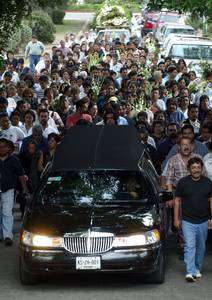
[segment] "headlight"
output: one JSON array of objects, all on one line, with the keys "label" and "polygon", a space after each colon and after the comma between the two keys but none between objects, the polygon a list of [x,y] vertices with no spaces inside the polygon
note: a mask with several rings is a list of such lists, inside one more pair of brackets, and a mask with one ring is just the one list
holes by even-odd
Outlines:
[{"label": "headlight", "polygon": [[154,244],[160,241],[160,235],[158,231],[159,230],[153,229],[155,230],[149,231],[146,233],[138,235],[134,235],[125,237],[116,237],[113,244],[113,247],[124,247],[141,246]]},{"label": "headlight", "polygon": [[27,246],[42,247],[48,247],[53,248],[58,247],[62,247],[62,238],[60,237],[52,237],[41,235],[39,235],[33,234],[27,231],[23,231],[21,238],[21,242],[25,245]]}]

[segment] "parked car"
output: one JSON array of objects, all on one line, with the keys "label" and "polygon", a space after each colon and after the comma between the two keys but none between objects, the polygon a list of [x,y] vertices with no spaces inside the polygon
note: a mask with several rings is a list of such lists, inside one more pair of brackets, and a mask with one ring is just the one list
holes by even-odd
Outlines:
[{"label": "parked car", "polygon": [[57,149],[54,161],[44,172],[39,187],[27,207],[22,226],[20,238],[20,279],[23,284],[33,284],[39,281],[40,277],[52,274],[120,272],[135,273],[154,283],[163,283],[165,278],[166,245],[167,233],[167,219],[165,202],[173,196],[168,193],[161,193],[157,174],[145,149],[138,139],[135,128],[124,126],[94,126],[90,127],[78,126],[69,131]]},{"label": "parked car", "polygon": [[194,36],[196,35],[196,31],[195,30],[192,26],[180,24],[172,23],[168,23],[164,25],[163,25],[160,32],[161,32],[159,39],[159,42],[161,45],[170,34],[176,34],[180,36],[186,35],[190,35]]},{"label": "parked car", "polygon": [[175,12],[166,11],[162,11],[159,15],[159,16],[157,20],[157,27],[160,26],[165,23],[182,23],[183,18],[182,17],[179,13]]},{"label": "parked car", "polygon": [[200,72],[200,68],[198,68],[199,63],[203,60],[208,60],[206,61],[212,62],[212,42],[211,40],[206,38],[192,37],[182,37],[184,36],[173,39],[172,39],[162,53],[162,58],[168,56],[172,58],[177,60],[181,58],[183,58],[185,61],[187,65],[190,70],[194,68],[192,66],[196,65],[196,70],[198,73]]},{"label": "parked car", "polygon": [[164,25],[169,23],[181,24],[185,24],[186,16],[180,14],[176,12],[162,11],[159,15],[159,16],[157,20],[154,32],[155,33]]},{"label": "parked car", "polygon": [[164,41],[161,47],[161,53],[163,54],[166,49],[169,45],[170,44],[171,44],[178,39],[182,37],[187,38],[192,38],[195,36],[191,35],[186,35],[185,33],[185,35],[170,33],[172,34],[169,34],[167,38]]}]

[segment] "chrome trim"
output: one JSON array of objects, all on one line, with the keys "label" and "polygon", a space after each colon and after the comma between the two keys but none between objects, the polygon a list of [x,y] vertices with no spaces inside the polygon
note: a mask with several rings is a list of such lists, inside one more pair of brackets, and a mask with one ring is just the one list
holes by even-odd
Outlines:
[{"label": "chrome trim", "polygon": [[59,250],[50,250],[52,249],[46,250],[41,250],[37,249],[39,250],[35,249],[37,250],[31,250],[32,253],[59,253],[63,252],[63,249]]},{"label": "chrome trim", "polygon": [[85,232],[73,233],[68,233],[64,235],[62,244],[64,248],[68,251],[72,253],[79,254],[90,254],[103,253],[108,251],[113,247],[114,237],[115,239],[114,234],[105,232],[98,232],[89,230]]}]

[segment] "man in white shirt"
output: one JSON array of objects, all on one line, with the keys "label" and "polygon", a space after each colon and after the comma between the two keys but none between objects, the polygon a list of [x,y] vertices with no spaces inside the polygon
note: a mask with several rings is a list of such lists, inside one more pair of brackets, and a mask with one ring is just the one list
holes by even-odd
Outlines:
[{"label": "man in white shirt", "polygon": [[212,181],[212,142],[209,142],[208,145],[209,153],[205,155],[203,159],[204,165],[204,166],[206,173],[207,177]]},{"label": "man in white shirt", "polygon": [[30,59],[29,60],[30,68],[33,73],[35,72],[35,67],[39,61],[41,56],[42,56],[45,50],[45,47],[43,43],[37,40],[37,36],[33,34],[32,36],[32,40],[27,44],[25,52],[25,57]]},{"label": "man in white shirt", "polygon": [[57,128],[52,126],[48,124],[49,118],[49,111],[46,109],[41,109],[39,112],[38,117],[39,123],[42,127],[43,131],[43,136],[46,138],[48,138],[48,136],[50,133],[54,133],[59,134],[59,132]]},{"label": "man in white shirt", "polygon": [[0,97],[0,114],[2,114],[2,112],[6,112],[8,115],[9,117],[14,109],[10,107],[9,108],[9,104],[8,99],[4,98],[5,97]]},{"label": "man in white shirt", "polygon": [[165,102],[161,99],[159,99],[160,95],[159,90],[158,88],[153,88],[151,92],[151,98],[152,104],[152,108],[157,109],[161,111],[165,111],[166,110],[166,106]]},{"label": "man in white shirt", "polygon": [[80,41],[81,45],[84,41],[85,42],[88,44],[91,42],[94,42],[94,38],[91,36],[90,32],[85,32],[83,37]]},{"label": "man in white shirt", "polygon": [[194,129],[194,133],[197,134],[199,133],[201,124],[200,123],[198,120],[198,111],[199,113],[198,106],[195,104],[190,104],[188,107],[188,118],[182,123],[184,124],[188,124],[192,125]]},{"label": "man in white shirt", "polygon": [[13,142],[16,148],[16,151],[18,154],[21,142],[25,137],[25,135],[24,133],[19,127],[13,126],[11,124],[7,113],[2,113],[0,116],[0,138],[4,138]]},{"label": "man in white shirt", "polygon": [[127,78],[128,72],[127,68],[126,67],[122,67],[120,70],[120,75],[117,79],[117,81],[119,85],[120,89],[121,88],[122,80],[126,78]]},{"label": "man in white shirt", "polygon": [[[44,68],[45,70],[48,64],[49,66],[49,62],[51,65],[51,59],[50,54],[46,52],[37,64],[35,68],[35,69],[39,75]],[[50,69],[51,68],[47,69],[50,70]]]}]

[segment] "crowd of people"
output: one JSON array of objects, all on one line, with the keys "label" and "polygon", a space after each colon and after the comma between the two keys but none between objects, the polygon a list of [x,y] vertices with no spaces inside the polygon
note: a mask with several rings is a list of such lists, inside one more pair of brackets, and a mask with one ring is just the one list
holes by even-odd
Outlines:
[{"label": "crowd of people", "polygon": [[[194,71],[189,71],[185,61],[181,59],[175,61],[168,57],[160,60],[157,54],[160,50],[156,40],[147,35],[140,40],[132,36],[128,42],[124,34],[115,40],[106,35],[101,40],[96,39],[88,31],[78,38],[73,34],[67,34],[58,46],[53,46],[51,50],[47,52],[44,45],[33,35],[26,48],[25,57],[17,58],[12,51],[2,52],[3,58],[0,68],[0,152],[1,196],[0,227],[0,239],[4,240],[7,246],[12,245],[12,231],[13,221],[12,212],[15,190],[23,215],[26,192],[32,194],[39,182],[39,178],[47,163],[53,158],[56,147],[62,139],[67,130],[74,126],[84,126],[113,125],[134,126],[138,131],[141,142],[145,145],[159,176],[162,188],[174,192],[182,202],[184,193],[181,180],[189,175],[190,170],[187,166],[192,159],[199,158],[194,163],[201,165],[203,174],[209,179],[202,183],[203,187],[209,185],[208,200],[212,197],[211,185],[212,175],[212,99],[211,95],[212,81],[212,73],[209,69],[205,75],[206,85],[203,91],[191,91],[190,85],[198,79]],[[201,215],[186,220],[197,224],[202,222],[201,213],[201,207],[195,202],[195,213]],[[175,217],[175,224],[179,231],[179,237],[181,248],[185,242],[185,233],[180,230],[179,220]],[[180,201],[169,201],[167,205],[172,207]],[[150,40],[154,45],[154,52],[148,47]],[[207,218],[211,218],[209,208]],[[186,257],[190,255],[187,248]]]}]

